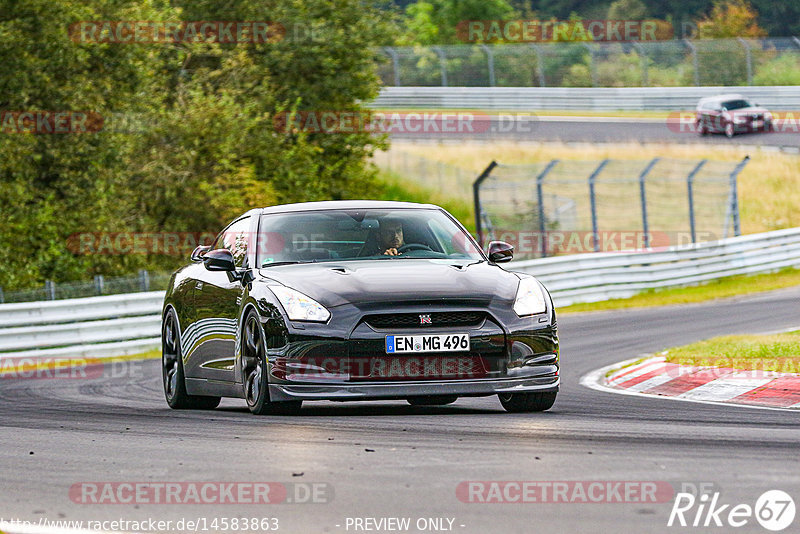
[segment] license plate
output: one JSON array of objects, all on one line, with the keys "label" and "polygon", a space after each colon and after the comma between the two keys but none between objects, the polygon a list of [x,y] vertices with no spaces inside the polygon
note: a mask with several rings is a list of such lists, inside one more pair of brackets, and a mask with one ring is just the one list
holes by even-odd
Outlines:
[{"label": "license plate", "polygon": [[469,334],[463,333],[455,334],[432,334],[410,335],[390,335],[386,336],[386,354],[405,353],[438,352],[465,352],[470,350],[470,343]]}]

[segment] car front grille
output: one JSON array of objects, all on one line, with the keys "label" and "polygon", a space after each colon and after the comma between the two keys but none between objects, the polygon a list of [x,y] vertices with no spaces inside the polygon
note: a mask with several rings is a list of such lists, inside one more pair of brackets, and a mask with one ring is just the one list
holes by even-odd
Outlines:
[{"label": "car front grille", "polygon": [[[484,312],[467,311],[456,311],[452,312],[432,312],[428,314],[412,313],[405,313],[370,315],[365,318],[365,322],[373,328],[378,329],[422,328],[437,327],[458,327],[477,326],[484,320],[486,316]],[[424,316],[430,316],[430,323],[423,323]]]}]

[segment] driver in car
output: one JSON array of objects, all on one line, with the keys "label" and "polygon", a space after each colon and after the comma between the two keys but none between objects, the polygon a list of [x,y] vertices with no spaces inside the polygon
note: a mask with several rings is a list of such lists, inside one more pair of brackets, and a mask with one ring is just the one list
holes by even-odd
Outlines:
[{"label": "driver in car", "polygon": [[402,254],[397,250],[404,245],[403,228],[400,220],[385,219],[381,222],[378,234],[379,251],[384,255],[395,256]]}]

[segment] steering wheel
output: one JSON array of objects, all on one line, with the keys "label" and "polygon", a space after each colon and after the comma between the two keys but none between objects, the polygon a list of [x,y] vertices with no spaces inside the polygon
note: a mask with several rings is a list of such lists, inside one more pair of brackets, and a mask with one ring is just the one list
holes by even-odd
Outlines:
[{"label": "steering wheel", "polygon": [[401,246],[397,250],[399,255],[400,254],[411,251],[418,250],[422,250],[433,251],[430,247],[424,244],[416,243],[410,243]]}]

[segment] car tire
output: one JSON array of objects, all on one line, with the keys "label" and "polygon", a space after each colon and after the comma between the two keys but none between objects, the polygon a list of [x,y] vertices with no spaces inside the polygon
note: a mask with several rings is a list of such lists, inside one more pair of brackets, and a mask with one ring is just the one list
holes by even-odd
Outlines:
[{"label": "car tire", "polygon": [[451,395],[430,395],[428,396],[408,397],[407,402],[413,406],[439,406],[451,404],[457,401],[458,397]]},{"label": "car tire", "polygon": [[251,412],[256,415],[287,415],[296,414],[301,409],[302,401],[271,402],[269,398],[268,379],[269,372],[265,334],[257,313],[251,310],[245,317],[242,333],[242,381],[245,399]]},{"label": "car tire", "polygon": [[700,136],[705,136],[709,133],[704,120],[703,122],[702,120],[697,122],[697,131]]},{"label": "car tire", "polygon": [[725,134],[729,139],[734,137],[735,133],[734,123],[730,122],[726,124],[724,131]]},{"label": "car tire", "polygon": [[514,413],[546,411],[552,407],[556,400],[557,392],[534,392],[530,393],[497,394],[504,409],[508,412]]},{"label": "car tire", "polygon": [[167,404],[173,409],[194,409],[207,410],[216,408],[221,401],[221,397],[188,395],[186,390],[179,331],[177,318],[174,310],[170,308],[162,323],[162,380]]}]

